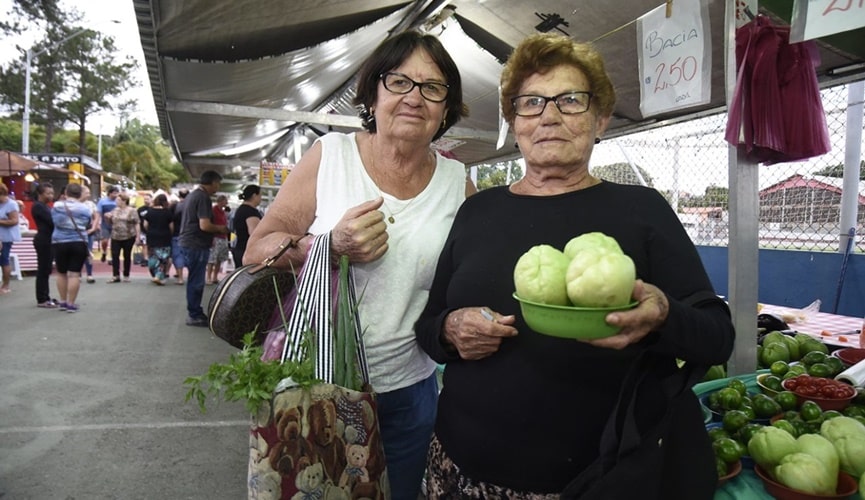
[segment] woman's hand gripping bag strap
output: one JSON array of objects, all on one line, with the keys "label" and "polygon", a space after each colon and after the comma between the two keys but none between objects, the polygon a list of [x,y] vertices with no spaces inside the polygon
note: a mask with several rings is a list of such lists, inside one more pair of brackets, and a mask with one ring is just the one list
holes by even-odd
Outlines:
[{"label": "woman's hand gripping bag strap", "polygon": [[676,363],[668,356],[647,350],[640,354],[628,371],[620,392],[617,404],[602,433],[599,458],[567,485],[560,497],[567,500],[612,500],[686,498],[697,500],[712,498],[717,482],[712,455],[693,454],[693,434],[681,432],[690,425],[697,425],[706,439],[698,402],[691,389],[699,380],[705,370],[685,364],[681,369],[669,369],[670,363]]},{"label": "woman's hand gripping bag strap", "polygon": [[255,331],[255,346],[263,343],[266,333],[264,326],[278,306],[280,298],[294,287],[295,278],[291,272],[274,268],[274,263],[290,248],[296,247],[297,242],[290,238],[281,243],[276,252],[261,263],[241,266],[220,280],[210,298],[208,305],[209,328],[216,335],[235,347],[243,348],[243,335]]},{"label": "woman's hand gripping bag strap", "polygon": [[[286,340],[282,355],[282,362],[302,362],[312,355],[315,370],[314,381],[283,380],[274,392],[273,399],[254,417],[250,431],[250,452],[248,490],[249,498],[336,498],[340,499],[363,498],[390,499],[390,493],[383,448],[378,423],[375,393],[370,390],[368,370],[357,312],[353,280],[346,261],[340,274],[337,301],[351,306],[344,315],[354,318],[348,325],[340,318],[340,307],[333,314],[329,244],[329,233],[316,237],[297,285],[297,296],[285,322]],[[340,363],[356,363],[360,391],[346,387],[339,381]],[[340,337],[345,332],[351,336],[351,341]]]}]

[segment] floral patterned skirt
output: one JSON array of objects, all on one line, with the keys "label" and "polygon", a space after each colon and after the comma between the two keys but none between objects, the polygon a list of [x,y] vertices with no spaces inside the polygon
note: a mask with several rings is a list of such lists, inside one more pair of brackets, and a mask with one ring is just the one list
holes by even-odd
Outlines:
[{"label": "floral patterned skirt", "polygon": [[431,500],[460,498],[461,499],[498,499],[521,500],[556,500],[560,498],[560,494],[548,494],[519,491],[472,479],[460,473],[459,468],[444,452],[437,436],[433,435],[428,455],[427,478],[427,498]]}]

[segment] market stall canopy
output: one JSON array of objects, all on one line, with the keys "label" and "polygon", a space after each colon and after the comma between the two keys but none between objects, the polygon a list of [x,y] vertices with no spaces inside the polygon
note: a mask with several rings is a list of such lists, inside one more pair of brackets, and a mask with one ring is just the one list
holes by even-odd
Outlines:
[{"label": "market stall canopy", "polygon": [[30,170],[40,166],[40,163],[26,158],[6,150],[0,150],[0,175],[18,175],[22,172],[29,172]]},{"label": "market stall canopy", "polygon": [[[471,116],[454,126],[437,146],[470,166],[518,156],[512,135],[500,150],[496,146],[499,133],[498,84],[502,63],[521,40],[538,29],[561,31],[580,41],[592,41],[604,56],[619,98],[607,137],[723,109],[725,102],[724,42],[726,35],[725,0],[707,0],[712,42],[711,100],[707,104],[649,118],[641,115],[635,19],[663,4],[660,0],[633,0],[629,2],[541,0],[526,3],[509,0],[417,0],[412,2],[389,0],[232,0],[133,0],[161,131],[186,169],[194,176],[210,168],[226,173],[239,166],[257,166],[261,160],[278,161],[294,156],[294,140],[306,143],[329,130],[351,130],[360,127],[351,103],[353,78],[364,58],[389,34],[417,27],[438,35],[460,68]],[[817,71],[821,83],[859,80],[865,73],[865,28],[819,39],[821,63]],[[790,21],[792,1],[786,0],[761,1],[761,11],[782,25]]]}]

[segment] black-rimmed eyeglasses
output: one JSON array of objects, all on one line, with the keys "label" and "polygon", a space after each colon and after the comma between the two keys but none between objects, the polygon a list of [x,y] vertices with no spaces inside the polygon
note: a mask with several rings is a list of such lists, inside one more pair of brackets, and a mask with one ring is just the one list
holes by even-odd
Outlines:
[{"label": "black-rimmed eyeglasses", "polygon": [[442,102],[447,98],[449,86],[442,83],[429,81],[423,82],[414,81],[404,74],[393,72],[389,72],[379,75],[385,88],[392,93],[401,94],[408,94],[417,86],[420,90],[420,94],[429,101],[434,102]]},{"label": "black-rimmed eyeglasses", "polygon": [[511,99],[516,115],[526,117],[541,115],[549,102],[554,102],[560,113],[565,114],[579,114],[588,110],[593,93],[585,91],[570,91],[550,97],[537,95],[523,95],[517,96]]}]

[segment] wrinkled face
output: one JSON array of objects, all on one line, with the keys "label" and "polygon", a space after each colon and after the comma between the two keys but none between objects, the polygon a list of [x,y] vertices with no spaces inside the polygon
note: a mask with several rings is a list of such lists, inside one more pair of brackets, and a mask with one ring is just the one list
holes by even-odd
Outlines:
[{"label": "wrinkled face", "polygon": [[[609,123],[609,118],[597,117],[594,104],[584,113],[567,115],[560,112],[554,102],[548,102],[541,115],[528,117],[516,116],[514,120],[514,132],[520,149],[529,167],[562,167],[588,166],[595,138],[601,136]],[[587,78],[579,69],[566,65],[560,65],[543,74],[536,73],[528,77],[521,85],[519,95],[529,94],[550,97],[571,91],[591,91]]]},{"label": "wrinkled face", "polygon": [[[445,102],[432,102],[421,96],[419,87],[415,87],[408,94],[396,94],[386,89],[380,79],[378,86],[377,98],[374,108],[377,134],[412,140],[424,139],[430,141],[441,126],[446,112]],[[447,84],[444,75],[425,50],[419,48],[399,66],[389,71],[400,73],[417,82],[435,82]]]}]

